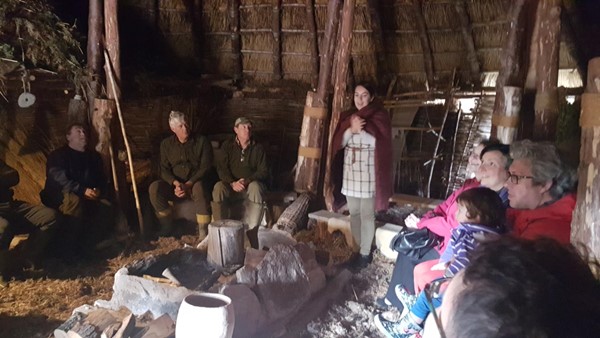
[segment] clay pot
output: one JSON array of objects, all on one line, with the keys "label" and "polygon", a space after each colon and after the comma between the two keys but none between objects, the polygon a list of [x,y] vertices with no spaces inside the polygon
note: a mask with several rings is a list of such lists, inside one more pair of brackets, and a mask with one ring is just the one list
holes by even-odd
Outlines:
[{"label": "clay pot", "polygon": [[230,298],[224,295],[215,293],[202,293],[200,294],[187,296],[182,302],[180,306],[176,323],[176,338],[195,338],[199,337],[208,338],[231,338],[233,333],[235,321],[233,308]]}]

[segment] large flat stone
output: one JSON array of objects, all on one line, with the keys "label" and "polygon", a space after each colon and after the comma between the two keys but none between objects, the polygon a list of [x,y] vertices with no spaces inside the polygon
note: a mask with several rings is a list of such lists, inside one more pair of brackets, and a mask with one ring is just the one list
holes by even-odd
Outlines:
[{"label": "large flat stone", "polygon": [[273,229],[268,229],[260,228],[258,232],[258,248],[261,249],[270,248],[277,245],[295,245],[297,242],[290,234],[285,231]]},{"label": "large flat stone", "polygon": [[280,245],[276,245],[271,248],[257,268],[257,282],[254,290],[262,304],[269,322],[284,317],[300,308],[310,297],[311,291],[310,282],[304,267],[300,254],[292,246]]}]

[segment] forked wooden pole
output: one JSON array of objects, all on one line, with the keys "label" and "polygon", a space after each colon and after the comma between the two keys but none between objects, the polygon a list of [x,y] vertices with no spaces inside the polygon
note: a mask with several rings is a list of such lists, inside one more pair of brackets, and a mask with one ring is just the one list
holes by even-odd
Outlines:
[{"label": "forked wooden pole", "polygon": [[120,100],[117,94],[117,85],[113,73],[113,69],[111,61],[108,54],[105,49],[104,54],[107,72],[107,76],[111,84],[116,103],[117,110],[121,132],[126,149],[127,156],[128,160],[128,164],[132,181],[134,195],[137,213],[140,232],[143,236],[145,234],[142,215],[141,209],[133,165],[133,162],[130,148],[126,132],[122,113],[120,105]]}]

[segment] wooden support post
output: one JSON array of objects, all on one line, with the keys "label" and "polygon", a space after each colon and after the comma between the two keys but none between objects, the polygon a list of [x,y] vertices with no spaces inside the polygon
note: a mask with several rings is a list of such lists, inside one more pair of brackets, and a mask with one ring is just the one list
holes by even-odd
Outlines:
[{"label": "wooden support post", "polygon": [[423,53],[424,68],[425,70],[427,81],[426,86],[427,90],[435,87],[434,79],[434,71],[433,58],[429,38],[427,33],[427,29],[425,19],[423,14],[420,0],[412,0],[412,8],[417,28],[419,32],[419,36]]},{"label": "wooden support post", "polygon": [[314,5],[314,0],[306,0],[305,7],[306,5],[307,17],[308,31],[310,44],[311,64],[311,88],[316,89],[318,83],[319,73],[319,58],[318,37]]},{"label": "wooden support post", "polygon": [[495,113],[492,117],[492,124],[496,132],[494,136],[501,142],[505,144],[510,144],[516,139],[520,120],[519,119],[520,114],[523,89],[519,87],[509,86],[503,86],[503,99],[506,101],[501,105],[505,111]]},{"label": "wooden support post", "polygon": [[460,24],[461,32],[466,49],[468,62],[470,67],[471,83],[476,86],[480,86],[480,64],[477,57],[477,53],[475,47],[471,24],[467,10],[465,0],[455,1],[455,5],[454,7]]},{"label": "wooden support post", "polygon": [[560,24],[561,0],[541,0],[540,5],[539,36],[538,47],[537,70],[535,106],[534,105],[535,119],[533,130],[533,140],[555,140],[556,128],[558,117],[558,94],[557,90],[559,59],[560,37]]},{"label": "wooden support post", "polygon": [[589,60],[586,93],[582,95],[580,124],[581,128],[581,140],[580,161],[578,173],[579,183],[578,182],[577,202],[573,217],[571,232],[571,242],[585,244],[596,259],[600,259],[600,178],[599,174],[600,164],[600,147],[597,146],[600,141],[600,56]]},{"label": "wooden support post", "polygon": [[89,78],[89,86],[87,92],[87,97],[90,115],[92,111],[95,98],[99,96],[100,90],[102,83],[102,76],[103,54],[102,38],[104,30],[103,19],[103,11],[102,0],[89,0],[88,28],[87,59],[87,70]]},{"label": "wooden support post", "polygon": [[233,66],[233,83],[237,86],[241,85],[243,75],[243,71],[241,49],[240,19],[240,12],[239,8],[240,4],[240,0],[229,0],[229,17],[230,21],[231,41],[231,47],[232,49],[231,54]]},{"label": "wooden support post", "polygon": [[335,76],[334,93],[332,108],[332,113],[330,121],[326,163],[324,181],[324,194],[326,206],[329,211],[333,211],[333,187],[331,181],[332,148],[331,143],[336,128],[342,111],[348,109],[349,98],[347,86],[351,53],[352,35],[352,31],[354,19],[355,0],[345,0],[343,5],[340,38],[340,42],[337,51],[338,53]]},{"label": "wooden support post", "polygon": [[272,24],[273,46],[273,79],[278,80],[282,79],[282,71],[281,36],[281,0],[273,0]]},{"label": "wooden support post", "polygon": [[330,0],[328,6],[328,19],[322,46],[322,51],[318,84],[316,92],[308,92],[305,105],[298,154],[298,159],[295,178],[295,190],[298,192],[308,192],[316,194],[318,187],[319,171],[321,163],[324,129],[324,122],[327,117],[327,100],[329,92],[333,61],[336,44],[335,38],[339,21],[339,10],[341,0]]},{"label": "wooden support post", "polygon": [[375,44],[375,48],[374,52],[377,60],[377,72],[379,81],[384,81],[385,77],[387,73],[387,66],[386,59],[385,46],[383,38],[381,18],[379,14],[380,8],[379,1],[375,0],[368,0],[366,4],[368,8],[371,20],[372,37]]},{"label": "wooden support post", "polygon": [[[120,98],[121,94],[120,90],[121,86],[120,50],[119,26],[118,23],[118,0],[104,0],[105,26],[105,47],[110,59],[113,71],[114,78],[116,85],[115,91],[113,91],[111,82],[107,80],[107,96],[112,99]],[[116,92],[116,96],[112,94]]]},{"label": "wooden support post", "polygon": [[208,245],[207,260],[211,263],[222,267],[241,264],[244,264],[244,225],[241,221],[227,220],[220,220],[209,224],[208,231]]},{"label": "wooden support post", "polygon": [[525,0],[517,0],[512,2],[509,14],[509,18],[510,26],[504,48],[502,52],[501,65],[496,83],[496,94],[492,122],[491,137],[497,136],[497,125],[493,122],[499,122],[502,116],[507,116],[507,111],[505,105],[506,100],[504,96],[504,87],[511,84],[518,84],[517,76],[521,67],[520,50],[524,36],[524,30],[522,26],[523,20],[520,20],[523,11]]}]

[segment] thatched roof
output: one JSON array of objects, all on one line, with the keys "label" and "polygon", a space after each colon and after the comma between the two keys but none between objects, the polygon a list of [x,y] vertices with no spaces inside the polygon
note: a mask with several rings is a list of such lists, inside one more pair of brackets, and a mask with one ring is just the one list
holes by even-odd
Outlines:
[{"label": "thatched roof", "polygon": [[[508,13],[513,2],[509,0],[473,0],[469,1],[423,0],[416,7],[411,0],[379,1],[356,0],[352,46],[353,76],[357,81],[364,80],[374,81],[385,87],[392,77],[397,76],[397,91],[412,91],[425,89],[426,76],[423,51],[416,17],[422,14],[431,51],[435,83],[434,87],[447,88],[455,68],[464,88],[469,88],[472,82],[486,86],[494,86],[509,25]],[[183,0],[160,1],[156,7],[153,0],[131,0],[124,3],[124,10],[134,21],[125,22],[146,29],[147,41],[140,30],[136,32],[137,40],[167,48],[172,61],[179,67],[185,64],[191,69],[198,72],[233,76],[232,23],[230,13],[230,0],[206,0],[197,8]],[[267,82],[273,79],[275,41],[272,28],[277,11],[272,0],[239,0],[242,70],[245,79]],[[311,78],[311,47],[306,0],[282,0],[280,9],[282,78],[309,83]],[[572,41],[571,35],[577,33],[576,5],[568,4],[562,11],[570,15],[563,21],[563,33],[561,38],[560,61],[561,76],[559,86],[581,87],[580,76],[576,69],[586,62],[576,57],[584,52],[573,50],[580,43]],[[476,53],[480,79],[474,79],[468,59],[467,49],[456,7],[457,3],[463,3]],[[313,0],[316,24],[320,41],[324,32],[327,16],[327,0]],[[381,37],[377,34],[379,26],[373,20],[368,3],[378,3],[375,12],[380,17]],[[159,37],[147,34],[148,26],[154,26]],[[136,24],[135,20],[144,21],[144,25]],[[123,27],[124,31],[135,29]]]}]

